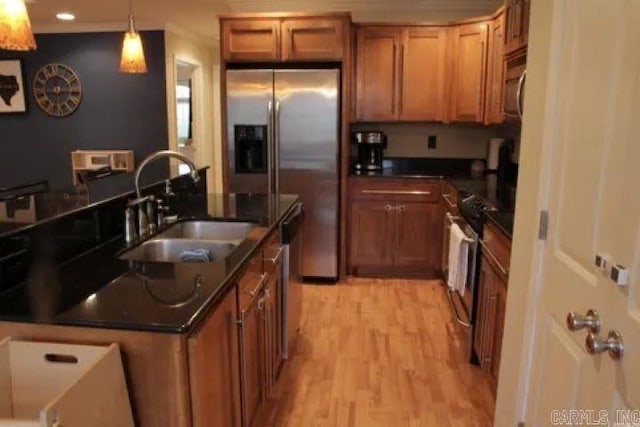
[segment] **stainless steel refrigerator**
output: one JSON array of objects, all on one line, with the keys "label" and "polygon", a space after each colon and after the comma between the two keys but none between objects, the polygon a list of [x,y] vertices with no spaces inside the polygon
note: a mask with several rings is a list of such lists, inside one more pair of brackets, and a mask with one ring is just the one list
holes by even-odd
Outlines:
[{"label": "stainless steel refrigerator", "polygon": [[261,70],[227,70],[226,75],[226,87],[228,147],[228,191],[239,193],[262,193],[297,194],[301,196],[306,214],[303,231],[301,273],[305,277],[335,279],[338,275],[338,222],[339,180],[338,169],[340,124],[340,71],[336,69]]}]

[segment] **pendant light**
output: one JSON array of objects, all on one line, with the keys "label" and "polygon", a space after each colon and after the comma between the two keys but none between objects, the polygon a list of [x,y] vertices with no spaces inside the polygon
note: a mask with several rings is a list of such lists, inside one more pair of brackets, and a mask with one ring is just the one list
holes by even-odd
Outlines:
[{"label": "pendant light", "polygon": [[135,28],[135,23],[133,13],[133,0],[129,0],[129,6],[128,29],[124,35],[120,67],[120,71],[124,73],[147,73],[147,68],[143,45],[140,35]]},{"label": "pendant light", "polygon": [[5,50],[24,51],[36,49],[36,44],[30,23],[24,0],[0,0],[0,49]]}]

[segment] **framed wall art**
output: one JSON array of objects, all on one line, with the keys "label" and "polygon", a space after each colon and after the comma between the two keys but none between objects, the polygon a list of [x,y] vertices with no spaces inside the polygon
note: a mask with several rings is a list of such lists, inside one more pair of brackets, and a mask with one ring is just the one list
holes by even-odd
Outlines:
[{"label": "framed wall art", "polygon": [[27,108],[23,73],[21,60],[17,59],[10,59],[8,60],[0,60],[0,113],[25,113]]}]

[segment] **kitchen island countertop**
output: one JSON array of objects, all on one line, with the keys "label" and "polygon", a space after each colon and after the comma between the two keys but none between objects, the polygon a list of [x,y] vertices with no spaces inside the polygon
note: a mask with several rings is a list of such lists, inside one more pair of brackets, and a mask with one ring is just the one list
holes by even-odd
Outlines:
[{"label": "kitchen island countertop", "polygon": [[185,219],[223,220],[255,222],[256,226],[245,240],[225,259],[208,263],[180,263],[136,262],[119,260],[116,255],[125,246],[121,237],[111,240],[56,268],[44,265],[23,284],[4,292],[0,297],[0,321],[26,322],[175,333],[188,333],[202,316],[222,297],[249,260],[286,215],[291,212],[300,199],[294,195],[281,195],[277,198],[264,195],[236,194],[193,195],[199,200],[190,200],[196,205],[206,204],[206,216],[201,213]]}]

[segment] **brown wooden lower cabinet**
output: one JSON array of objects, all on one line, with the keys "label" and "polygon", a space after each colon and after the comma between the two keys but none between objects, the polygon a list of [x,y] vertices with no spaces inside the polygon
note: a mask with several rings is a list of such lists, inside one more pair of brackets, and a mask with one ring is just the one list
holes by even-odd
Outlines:
[{"label": "brown wooden lower cabinet", "polygon": [[280,370],[284,362],[282,350],[283,346],[282,324],[281,283],[278,273],[279,263],[271,272],[266,287],[265,314],[266,356],[267,374],[266,379],[267,395],[270,396],[273,388],[279,376]]},{"label": "brown wooden lower cabinet", "polygon": [[240,366],[243,402],[243,426],[250,426],[258,425],[256,420],[259,419],[260,410],[265,401],[264,379],[266,367],[265,359],[266,355],[264,349],[265,343],[263,319],[264,299],[263,295],[258,295],[245,307],[241,308],[240,317]]},{"label": "brown wooden lower cabinet", "polygon": [[394,234],[395,240],[393,262],[396,267],[404,268],[407,272],[426,273],[438,271],[440,264],[440,244],[441,240],[440,223],[440,210],[438,204],[422,202],[412,202],[398,204],[396,208]]},{"label": "brown wooden lower cabinet", "polygon": [[263,425],[268,392],[275,384],[282,366],[282,327],[280,270],[281,265],[280,236],[276,232],[270,238],[266,248],[258,249],[256,254],[245,266],[245,270],[218,303],[188,335],[125,330],[92,328],[26,323],[0,322],[0,340],[10,336],[19,339],[95,345],[118,343],[122,352],[128,379],[128,388],[136,426],[209,427],[249,427]]},{"label": "brown wooden lower cabinet", "polygon": [[478,357],[481,368],[489,373],[493,379],[494,393],[497,387],[502,346],[505,317],[508,280],[508,272],[510,245],[501,243],[508,240],[504,237],[498,237],[495,231],[489,226],[485,228],[485,239],[494,257],[503,265],[497,266],[494,260],[490,261],[491,257],[483,254],[480,269],[480,274],[476,322],[474,328],[474,349]]},{"label": "brown wooden lower cabinet", "polygon": [[199,330],[189,337],[188,342],[189,366],[189,372],[192,402],[192,418],[194,426],[223,426],[237,427],[241,425],[240,401],[240,390],[237,336],[237,312],[236,291],[235,286],[214,312],[205,322]]},{"label": "brown wooden lower cabinet", "polygon": [[393,231],[394,212],[389,208],[391,204],[381,201],[359,201],[352,202],[350,220],[351,266],[355,267],[389,265],[393,265],[392,254],[392,249],[389,244],[390,236]]},{"label": "brown wooden lower cabinet", "polygon": [[350,219],[349,224],[349,261],[351,273],[355,275],[370,276],[436,276],[441,268],[442,212],[439,203],[440,183],[426,182],[414,179],[366,178],[351,179]]}]

